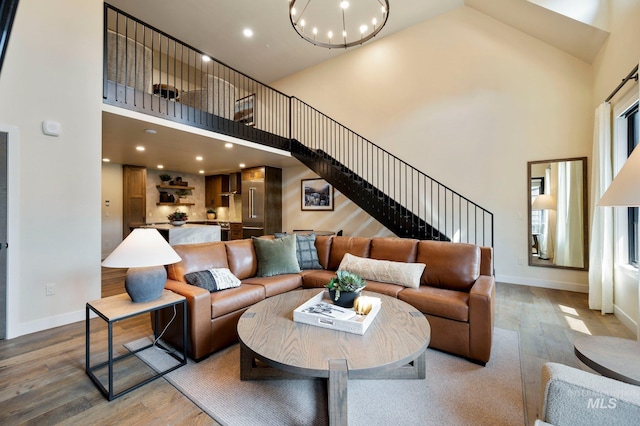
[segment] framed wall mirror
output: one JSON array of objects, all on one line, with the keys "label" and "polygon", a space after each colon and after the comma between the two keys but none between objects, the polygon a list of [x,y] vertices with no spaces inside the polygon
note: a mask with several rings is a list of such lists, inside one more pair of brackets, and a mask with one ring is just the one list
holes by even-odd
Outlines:
[{"label": "framed wall mirror", "polygon": [[527,187],[528,193],[528,237],[529,245],[528,250],[529,266],[533,266],[584,270],[588,270],[588,222],[587,161],[586,157],[537,161],[528,162]]}]

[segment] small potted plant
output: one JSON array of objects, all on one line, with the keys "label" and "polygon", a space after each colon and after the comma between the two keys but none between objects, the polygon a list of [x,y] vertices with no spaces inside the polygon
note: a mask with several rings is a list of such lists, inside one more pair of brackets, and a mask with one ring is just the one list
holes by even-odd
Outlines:
[{"label": "small potted plant", "polygon": [[366,281],[360,276],[345,270],[339,270],[336,277],[333,277],[325,287],[329,289],[330,296],[336,305],[347,308],[353,307],[354,301],[360,294],[362,290],[366,285]]},{"label": "small potted plant", "polygon": [[176,226],[180,226],[185,224],[188,219],[188,216],[186,212],[182,212],[176,209],[176,211],[168,215],[167,217],[172,225]]},{"label": "small potted plant", "polygon": [[166,174],[163,174],[159,175],[160,180],[161,178],[162,184],[163,185],[168,185],[168,182],[171,181],[172,177],[170,175]]},{"label": "small potted plant", "polygon": [[191,191],[183,189],[180,189],[175,191],[176,196],[179,198],[179,202],[183,203],[187,201],[187,196],[190,195],[191,195]]},{"label": "small potted plant", "polygon": [[214,220],[216,217],[216,213],[214,209],[210,208],[208,208],[206,214],[207,212],[207,219],[212,220]]}]

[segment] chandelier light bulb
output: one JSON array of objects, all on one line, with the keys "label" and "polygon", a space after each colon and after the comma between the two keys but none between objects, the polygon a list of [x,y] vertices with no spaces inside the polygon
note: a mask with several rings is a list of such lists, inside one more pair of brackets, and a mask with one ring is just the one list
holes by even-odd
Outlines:
[{"label": "chandelier light bulb", "polygon": [[[386,25],[389,15],[389,0],[358,0],[356,6],[352,9],[350,0],[335,0],[320,2],[316,2],[296,0],[288,0],[290,24],[300,37],[316,46],[332,49],[337,48],[347,48],[357,46],[372,40]],[[312,23],[308,32],[306,29],[306,20]],[[335,6],[340,7],[340,13],[336,13]],[[298,2],[304,6],[298,6]],[[381,16],[379,10],[383,11]]]}]

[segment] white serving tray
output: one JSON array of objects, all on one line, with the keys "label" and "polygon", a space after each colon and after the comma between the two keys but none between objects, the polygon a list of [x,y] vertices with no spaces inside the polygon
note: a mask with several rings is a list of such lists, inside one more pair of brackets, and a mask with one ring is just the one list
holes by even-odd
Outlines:
[{"label": "white serving tray", "polygon": [[[347,332],[355,334],[363,335],[371,324],[381,308],[381,300],[378,298],[373,298],[374,302],[372,310],[366,315],[357,315],[353,308],[344,308],[336,306],[336,309],[350,313],[342,315],[330,312],[326,314],[310,312],[311,308],[321,303],[329,305],[333,305],[332,301],[328,296],[328,292],[322,291],[294,310],[293,317],[294,321],[324,328]],[[343,320],[339,317],[348,318]]]}]

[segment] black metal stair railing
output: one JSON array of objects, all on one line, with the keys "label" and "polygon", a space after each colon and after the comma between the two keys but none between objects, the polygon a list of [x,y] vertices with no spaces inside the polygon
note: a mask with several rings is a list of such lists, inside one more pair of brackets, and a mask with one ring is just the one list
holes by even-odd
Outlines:
[{"label": "black metal stair railing", "polygon": [[205,53],[105,3],[104,10],[104,73],[103,99],[104,103],[288,151],[398,236],[469,243],[493,247],[493,214],[300,100],[276,90],[214,59]]},{"label": "black metal stair railing", "polygon": [[289,150],[289,96],[282,93],[213,58],[197,48],[192,47],[114,7],[104,3],[103,103],[182,123],[191,126],[285,150]]},{"label": "black metal stair railing", "polygon": [[330,183],[398,236],[469,243],[493,247],[493,214],[480,206],[332,119],[294,96],[291,101],[291,151],[294,156]]}]

